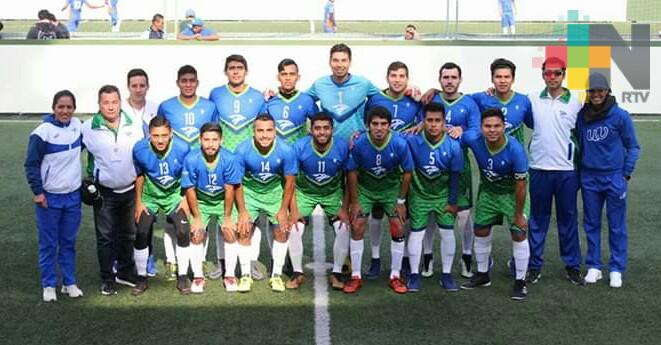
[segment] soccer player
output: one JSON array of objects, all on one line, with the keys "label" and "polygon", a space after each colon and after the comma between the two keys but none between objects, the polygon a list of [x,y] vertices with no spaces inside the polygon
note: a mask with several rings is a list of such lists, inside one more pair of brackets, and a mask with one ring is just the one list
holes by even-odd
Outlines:
[{"label": "soccer player", "polygon": [[501,27],[504,34],[508,34],[515,35],[515,13],[516,9],[515,4],[515,0],[498,0],[498,4],[499,12],[501,19]]},{"label": "soccer player", "polygon": [[[232,213],[235,191],[241,183],[242,171],[240,166],[233,154],[221,148],[221,144],[223,133],[221,127],[216,123],[205,123],[200,130],[200,149],[194,148],[186,158],[181,183],[191,213],[190,232],[179,232],[177,254],[179,274],[177,287],[183,295],[189,292],[202,293],[205,283],[203,269],[203,263],[205,255],[205,230],[212,217],[220,224],[228,253],[236,249],[235,227]],[[237,284],[234,275],[234,269],[236,265],[236,255],[228,255],[228,271],[224,282],[227,292],[236,291]],[[194,279],[192,286],[188,287],[189,282],[186,276],[188,269],[188,261],[193,272]]]},{"label": "soccer player", "polygon": [[296,89],[296,85],[300,78],[298,67],[295,61],[287,58],[282,60],[278,65],[278,73],[277,78],[280,84],[277,94],[268,100],[265,106],[265,111],[275,119],[277,136],[289,144],[292,144],[307,134],[306,121],[319,111],[314,99],[307,94]]},{"label": "soccer player", "polygon": [[[387,69],[386,79],[389,87],[376,94],[369,97],[365,106],[365,111],[367,112],[376,107],[384,107],[390,110],[392,114],[391,130],[405,134],[414,133],[419,130],[418,122],[420,121],[421,104],[405,94],[408,84],[409,73],[407,65],[399,61],[395,61],[390,64]],[[368,222],[371,251],[371,257],[370,266],[365,276],[370,279],[374,279],[378,277],[381,265],[380,258],[380,245],[383,234],[382,227],[383,211],[380,207],[375,207],[369,217]],[[403,262],[404,270],[409,269],[406,256]]]},{"label": "soccer player", "polygon": [[[137,173],[135,185],[135,205],[134,218],[137,225],[134,249],[134,259],[138,276],[136,285],[131,292],[135,295],[143,294],[148,287],[147,266],[152,234],[152,227],[156,219],[156,215],[160,211],[167,216],[167,221],[174,230],[175,234],[190,232],[187,219],[188,208],[184,199],[181,194],[181,178],[185,158],[189,151],[189,146],[181,141],[173,141],[172,136],[172,129],[169,121],[160,115],[149,121],[148,138],[142,140],[133,147],[133,158]],[[172,247],[170,235],[166,235],[164,239],[167,253],[168,245]]]},{"label": "soccer player", "polygon": [[489,273],[489,258],[491,253],[492,239],[491,228],[495,225],[500,225],[505,217],[510,226],[516,274],[511,296],[512,300],[521,300],[527,297],[527,289],[525,278],[530,252],[526,236],[528,207],[526,203],[528,161],[523,145],[511,136],[505,134],[505,116],[499,108],[490,108],[481,115],[481,133],[467,132],[462,137],[462,142],[471,149],[476,159],[481,174],[479,191],[475,209],[475,232],[474,249],[477,265],[477,271],[469,281],[461,285],[462,290],[491,285]]},{"label": "soccer player", "polygon": [[447,291],[458,291],[459,287],[452,277],[451,270],[455,252],[455,242],[454,229],[455,217],[459,209],[458,201],[460,174],[464,167],[464,154],[460,143],[445,132],[444,106],[439,103],[430,103],[424,107],[424,132],[406,137],[415,167],[408,203],[411,230],[408,240],[408,250],[411,266],[411,274],[407,285],[408,291],[419,291],[421,285],[419,271],[423,239],[424,239],[429,217],[433,218],[439,229],[441,240],[441,250],[442,272],[440,283]]},{"label": "soccer player", "polygon": [[344,287],[344,283],[341,278],[342,266],[348,254],[350,233],[349,226],[350,222],[348,217],[349,193],[344,192],[344,181],[348,152],[348,143],[341,138],[333,137],[333,116],[325,112],[319,112],[311,117],[310,134],[298,140],[293,147],[299,168],[299,173],[296,179],[296,186],[295,199],[300,218],[289,234],[289,252],[293,267],[293,277],[287,282],[286,287],[292,289],[298,288],[304,281],[302,264],[303,250],[302,238],[305,226],[310,224],[310,217],[315,207],[319,205],[324,209],[329,223],[335,231],[335,237],[333,249],[333,269],[329,281],[333,289],[341,291]]},{"label": "soccer player", "polygon": [[335,0],[328,0],[324,7],[324,12],[323,29],[324,33],[335,33],[336,31],[335,8],[334,4]]},{"label": "soccer player", "polygon": [[579,140],[581,169],[580,183],[583,202],[584,226],[588,244],[586,263],[588,270],[584,281],[593,284],[602,279],[601,240],[601,229],[602,209],[606,203],[606,213],[608,224],[610,259],[608,264],[610,273],[610,287],[619,289],[622,285],[622,273],[626,270],[628,241],[626,217],[626,201],[628,184],[640,154],[640,147],[636,138],[635,127],[628,112],[618,106],[605,76],[597,72],[589,76],[588,100],[578,114],[576,127]]},{"label": "soccer player", "polygon": [[400,277],[400,270],[405,247],[404,243],[405,237],[403,225],[406,221],[406,199],[414,166],[406,141],[403,137],[391,130],[392,113],[384,107],[375,107],[368,113],[367,120],[369,131],[360,135],[353,144],[347,166],[348,174],[348,186],[351,196],[352,237],[350,244],[350,253],[352,265],[352,277],[344,286],[344,293],[356,293],[362,286],[361,264],[364,249],[363,239],[368,215],[375,206],[382,207],[389,220],[391,239],[391,269],[389,285],[396,293],[406,293],[407,289]]},{"label": "soccer player", "polygon": [[81,18],[81,14],[83,5],[87,6],[88,8],[93,9],[103,8],[106,4],[101,4],[97,5],[91,4],[86,0],[65,0],[65,4],[61,10],[62,11],[69,9],[69,19],[67,27],[69,32],[77,32],[80,24]]},{"label": "soccer player", "polygon": [[[248,71],[248,62],[242,55],[233,54],[225,58],[224,72],[228,80],[227,84],[215,88],[211,91],[209,99],[214,102],[219,113],[219,120],[224,134],[223,147],[233,153],[240,143],[252,137],[253,133],[253,123],[257,115],[264,110],[264,96],[261,92],[249,86],[246,82],[246,78]],[[253,249],[251,269],[254,280],[261,280],[265,277],[257,267],[257,262],[260,252],[262,232],[259,226],[254,229],[252,244]],[[220,278],[222,274],[222,262],[224,255],[221,251],[217,251],[218,264],[215,270],[209,274],[211,278]],[[217,241],[217,248],[223,248],[222,244]]]},{"label": "soccer player", "polygon": [[348,73],[351,65],[352,53],[350,48],[346,44],[341,43],[331,46],[329,63],[332,71],[332,75],[318,78],[306,92],[316,100],[319,100],[321,109],[332,114],[334,118],[334,133],[347,141],[352,136],[365,128],[364,121],[364,108],[366,97],[379,93],[379,89],[368,80],[363,77]]},{"label": "soccer player", "polygon": [[[268,217],[274,238],[272,249],[273,268],[269,284],[273,291],[280,292],[285,291],[285,285],[281,275],[288,247],[289,213],[291,200],[294,193],[295,179],[298,172],[296,158],[291,147],[276,137],[275,120],[269,115],[265,113],[257,116],[254,121],[254,137],[245,141],[238,146],[236,152],[238,161],[244,171],[243,188],[237,193],[237,207],[239,211],[239,221],[240,225],[246,222],[255,222],[260,213],[264,213]],[[244,246],[239,253],[239,258],[242,270],[242,277],[239,283],[239,291],[249,291],[252,284],[251,275],[245,270],[250,268],[252,250]],[[290,211],[294,217],[297,213],[294,205]]]},{"label": "soccer player", "polygon": [[105,0],[105,5],[107,8],[110,19],[112,30],[112,32],[119,32],[120,30],[120,20],[119,18],[117,5],[119,0]]}]

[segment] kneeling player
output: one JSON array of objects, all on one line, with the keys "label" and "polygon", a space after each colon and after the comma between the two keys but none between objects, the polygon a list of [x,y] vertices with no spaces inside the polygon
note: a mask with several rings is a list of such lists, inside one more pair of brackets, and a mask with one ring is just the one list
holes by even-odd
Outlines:
[{"label": "kneeling player", "polygon": [[440,283],[447,291],[458,291],[459,287],[452,277],[451,272],[456,246],[453,228],[458,208],[457,204],[460,175],[464,165],[464,158],[460,143],[444,132],[445,122],[443,105],[436,103],[430,103],[424,107],[424,131],[418,135],[406,137],[415,166],[408,206],[410,215],[411,231],[408,240],[408,250],[411,266],[411,275],[407,286],[409,291],[418,291],[420,287],[419,267],[425,230],[430,216],[436,221],[441,237],[441,250],[442,272]]},{"label": "kneeling player", "polygon": [[333,289],[340,290],[344,289],[344,283],[341,277],[342,265],[348,254],[350,231],[348,213],[349,197],[348,193],[344,193],[344,174],[348,157],[348,145],[342,138],[332,136],[333,130],[333,116],[327,113],[321,112],[312,116],[310,128],[311,134],[300,139],[295,143],[294,148],[299,168],[299,173],[296,179],[296,185],[295,200],[300,217],[295,227],[290,231],[289,240],[289,251],[294,272],[293,277],[287,283],[287,288],[297,288],[304,280],[302,265],[303,247],[302,238],[305,225],[310,223],[310,217],[315,207],[319,205],[323,208],[336,234],[333,250],[333,270],[330,279],[330,283]]},{"label": "kneeling player", "polygon": [[[254,137],[243,142],[236,149],[237,159],[244,172],[243,181],[243,186],[237,196],[237,205],[240,215],[240,224],[245,223],[246,218],[254,224],[260,213],[264,213],[270,221],[274,240],[272,247],[273,270],[269,283],[273,291],[280,292],[285,291],[285,284],[281,277],[288,246],[289,210],[292,197],[294,193],[295,179],[298,172],[295,155],[291,147],[276,137],[275,121],[270,114],[259,114],[253,123]],[[252,283],[252,279],[249,272],[242,272],[242,277],[239,284],[239,291],[245,292],[250,290]],[[292,214],[296,220],[296,207],[292,206]],[[245,260],[240,257],[242,268]]]},{"label": "kneeling player", "polygon": [[350,151],[350,157],[347,165],[349,190],[351,195],[352,240],[350,242],[350,252],[353,270],[351,279],[344,285],[344,293],[354,293],[362,287],[361,265],[364,248],[363,240],[367,216],[374,208],[380,206],[388,217],[391,236],[391,269],[389,286],[397,293],[406,293],[407,288],[400,278],[400,272],[404,248],[405,233],[402,226],[406,221],[406,198],[410,183],[413,166],[412,158],[405,139],[398,134],[390,130],[392,116],[389,110],[383,107],[375,107],[367,115],[368,133],[361,134]]},{"label": "kneeling player", "polygon": [[[186,158],[182,178],[182,188],[185,192],[192,218],[190,232],[177,232],[177,255],[179,275],[177,285],[180,292],[184,294],[189,292],[202,293],[204,288],[203,262],[205,254],[204,243],[207,235],[205,230],[211,218],[215,217],[218,223],[222,222],[221,228],[225,243],[227,270],[225,280],[225,286],[228,291],[236,291],[237,282],[233,278],[237,255],[232,250],[236,246],[235,226],[231,216],[234,203],[234,192],[241,182],[241,169],[234,156],[229,152],[221,148],[222,131],[219,125],[215,123],[205,123],[200,130],[200,138],[201,150],[192,151]],[[188,287],[189,282],[186,276],[188,269],[189,260],[194,278],[192,286]]]},{"label": "kneeling player", "polygon": [[186,202],[182,197],[180,188],[183,165],[189,150],[188,146],[181,142],[173,140],[170,121],[161,116],[156,116],[149,123],[149,138],[141,140],[133,147],[133,158],[135,167],[137,171],[134,216],[137,226],[136,237],[134,247],[134,259],[138,276],[135,286],[131,292],[135,295],[143,294],[148,287],[147,278],[147,262],[149,254],[148,246],[151,241],[151,228],[156,219],[156,215],[160,210],[167,215],[167,222],[173,225],[177,233],[182,232],[186,233],[190,231],[186,219],[188,210]]},{"label": "kneeling player", "polygon": [[465,133],[462,140],[473,152],[481,173],[480,184],[475,211],[475,236],[474,249],[477,265],[477,272],[470,281],[461,285],[464,290],[491,284],[489,273],[489,259],[492,243],[491,226],[502,224],[503,218],[507,219],[510,226],[516,272],[515,280],[511,297],[515,300],[523,300],[527,294],[525,276],[530,254],[526,233],[527,229],[527,220],[525,215],[528,211],[526,202],[528,161],[524,148],[514,137],[505,134],[505,118],[501,110],[497,108],[486,109],[481,118],[481,134]]}]

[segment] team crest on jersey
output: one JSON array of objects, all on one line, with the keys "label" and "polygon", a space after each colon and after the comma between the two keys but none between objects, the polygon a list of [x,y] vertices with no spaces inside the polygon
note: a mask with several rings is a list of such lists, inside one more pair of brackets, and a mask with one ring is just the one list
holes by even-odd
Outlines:
[{"label": "team crest on jersey", "polygon": [[220,186],[208,184],[205,187],[206,191],[207,189],[209,193],[215,194],[223,190],[223,186]]},{"label": "team crest on jersey", "polygon": [[181,130],[184,134],[186,137],[191,138],[195,136],[198,132],[198,128],[193,126],[189,126],[185,127],[182,127]]},{"label": "team crest on jersey", "polygon": [[429,176],[427,177],[432,177],[437,176],[441,169],[434,165],[424,165],[423,168],[424,175]]},{"label": "team crest on jersey", "polygon": [[157,179],[161,185],[166,187],[172,184],[175,180],[175,178],[171,176],[167,175],[165,175],[157,178]]},{"label": "team crest on jersey", "polygon": [[257,177],[259,182],[268,182],[273,179],[277,175],[273,173],[267,172],[261,172],[256,174]]},{"label": "team crest on jersey", "polygon": [[291,121],[286,119],[282,119],[277,121],[278,125],[278,128],[283,131],[286,131],[294,127],[296,125]]},{"label": "team crest on jersey", "polygon": [[323,182],[325,182],[331,179],[331,176],[327,175],[329,174],[321,173],[317,173],[312,175],[316,183],[319,184],[323,184]]},{"label": "team crest on jersey", "polygon": [[491,182],[495,182],[503,180],[505,177],[492,170],[488,169],[482,169],[483,176],[489,181]]},{"label": "team crest on jersey", "polygon": [[342,115],[344,112],[348,110],[349,106],[345,104],[341,103],[339,104],[337,104],[332,107],[334,110],[338,115]]},{"label": "team crest on jersey", "polygon": [[234,115],[230,115],[230,117],[232,124],[237,125],[239,124],[246,119],[246,117],[240,114],[232,114]]},{"label": "team crest on jersey", "polygon": [[391,123],[391,127],[395,130],[397,130],[404,126],[405,124],[405,122],[403,120],[399,119],[392,119]]},{"label": "team crest on jersey", "polygon": [[383,167],[381,166],[377,166],[369,169],[371,175],[378,178],[379,177],[383,177],[385,174],[387,170]]}]

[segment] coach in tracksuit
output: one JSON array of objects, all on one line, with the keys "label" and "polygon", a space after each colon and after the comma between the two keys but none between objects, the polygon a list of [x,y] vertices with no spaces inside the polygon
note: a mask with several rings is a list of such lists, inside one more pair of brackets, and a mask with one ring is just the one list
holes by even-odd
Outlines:
[{"label": "coach in tracksuit", "polygon": [[25,165],[25,173],[34,197],[39,248],[39,262],[43,292],[42,298],[46,302],[57,301],[56,288],[57,284],[56,261],[59,265],[62,276],[62,292],[72,297],[79,297],[84,294],[77,286],[75,271],[75,245],[81,219],[81,200],[80,196],[81,176],[80,154],[81,150],[81,121],[73,116],[76,106],[75,96],[69,91],[65,89],[55,94],[52,105],[53,114],[46,116],[43,122],[30,134]]},{"label": "coach in tracksuit", "polygon": [[602,278],[601,243],[601,215],[605,203],[608,222],[610,255],[609,266],[611,287],[618,288],[622,286],[622,273],[626,270],[627,254],[627,237],[626,208],[627,184],[630,179],[640,152],[640,148],[636,138],[635,129],[629,113],[618,106],[614,97],[610,93],[610,88],[607,79],[602,74],[592,73],[589,78],[588,100],[579,113],[577,119],[577,129],[581,155],[580,180],[584,209],[584,224],[588,245],[586,264],[589,268],[585,278],[587,283],[595,283]]}]

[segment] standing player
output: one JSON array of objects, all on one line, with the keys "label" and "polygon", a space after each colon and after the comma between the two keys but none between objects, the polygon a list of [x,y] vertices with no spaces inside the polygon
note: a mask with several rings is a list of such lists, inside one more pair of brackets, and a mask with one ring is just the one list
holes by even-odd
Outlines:
[{"label": "standing player", "polygon": [[286,287],[292,289],[298,288],[304,281],[302,265],[303,247],[302,241],[303,231],[306,225],[310,224],[310,217],[315,207],[319,205],[324,209],[329,223],[335,231],[335,239],[333,249],[333,270],[329,280],[333,289],[341,291],[344,287],[344,283],[341,278],[342,266],[348,254],[350,230],[348,212],[349,200],[349,193],[344,191],[344,180],[346,165],[348,157],[348,145],[344,140],[332,136],[333,128],[333,116],[323,111],[312,116],[310,127],[310,134],[298,140],[293,147],[298,161],[299,173],[296,179],[295,200],[300,217],[294,228],[290,230],[289,241],[289,250],[294,272],[293,277],[287,283]]},{"label": "standing player", "polygon": [[411,191],[409,195],[408,204],[411,226],[411,230],[408,241],[408,250],[411,266],[411,275],[407,286],[409,291],[415,292],[419,290],[421,286],[419,273],[419,266],[423,240],[425,236],[425,228],[429,229],[428,222],[429,216],[434,220],[439,229],[441,237],[441,251],[442,273],[440,283],[447,291],[458,291],[459,287],[452,277],[451,270],[455,252],[454,222],[458,209],[458,198],[460,174],[464,167],[464,155],[460,143],[445,133],[444,106],[439,103],[430,103],[424,107],[424,131],[418,135],[406,136],[415,166]]},{"label": "standing player", "polygon": [[515,300],[525,299],[527,292],[525,277],[529,259],[530,249],[526,236],[527,226],[526,214],[528,213],[526,201],[528,160],[523,145],[511,136],[505,134],[505,117],[500,109],[490,108],[483,113],[481,119],[481,134],[465,133],[462,140],[472,151],[476,159],[481,175],[479,192],[475,208],[475,235],[474,248],[477,264],[477,271],[469,281],[460,286],[464,289],[471,289],[482,286],[490,286],[489,263],[492,243],[491,228],[502,223],[504,217],[510,225],[516,273],[511,298]]},{"label": "standing player", "polygon": [[[215,218],[221,226],[228,252],[237,250],[234,222],[231,218],[235,192],[241,182],[241,169],[234,156],[229,152],[221,148],[222,136],[222,128],[216,123],[205,123],[200,130],[200,139],[201,149],[195,149],[186,157],[181,183],[192,216],[190,232],[179,232],[177,254],[179,265],[179,274],[177,287],[182,294],[189,292],[198,293],[203,293],[204,284],[203,263],[205,255],[205,230],[211,218]],[[227,291],[236,291],[237,284],[234,275],[234,269],[236,265],[236,255],[228,255],[228,269],[224,283]],[[189,262],[194,276],[192,287],[188,288],[189,281],[186,276]]]},{"label": "standing player", "polygon": [[175,229],[175,233],[189,232],[187,217],[188,210],[185,200],[181,195],[181,177],[185,158],[189,151],[189,146],[180,141],[173,141],[170,122],[163,117],[157,116],[150,121],[148,138],[142,140],[133,147],[133,158],[137,173],[134,218],[137,224],[134,248],[134,257],[138,278],[132,293],[136,295],[143,294],[148,287],[147,276],[147,264],[153,224],[156,220],[156,214],[161,210],[167,217],[167,222]]},{"label": "standing player", "polygon": [[515,4],[515,0],[498,0],[499,13],[501,18],[501,27],[504,34],[508,34],[515,35],[515,10],[516,12]]},{"label": "standing player", "polygon": [[118,14],[118,10],[117,5],[119,0],[105,0],[105,4],[109,13],[112,30],[112,32],[119,32],[120,30],[120,20]]},{"label": "standing player", "polygon": [[333,115],[335,134],[346,140],[365,128],[364,121],[364,108],[366,97],[379,93],[379,89],[368,80],[363,77],[355,75],[349,73],[352,56],[351,50],[346,44],[340,43],[331,47],[329,63],[332,71],[332,75],[319,78],[315,81],[307,92],[311,96],[316,100],[319,100],[321,109]]},{"label": "standing player", "polygon": [[324,7],[324,12],[323,29],[324,33],[335,33],[336,31],[335,9],[334,2],[336,0],[329,0]]},{"label": "standing player", "polygon": [[400,278],[400,270],[405,247],[404,243],[405,237],[403,226],[406,221],[406,199],[411,179],[411,175],[414,165],[405,139],[398,134],[390,130],[392,118],[390,111],[382,107],[376,107],[368,113],[367,122],[370,132],[361,134],[355,142],[350,152],[350,157],[347,165],[348,175],[348,186],[351,196],[352,238],[350,242],[350,251],[352,266],[352,277],[344,286],[344,293],[356,293],[362,286],[361,266],[362,262],[364,232],[368,214],[376,207],[382,207],[389,218],[390,233],[392,237],[391,246],[391,269],[389,285],[396,293],[406,293],[407,288]]},{"label": "standing player", "polygon": [[[376,94],[369,97],[365,106],[365,111],[367,112],[376,107],[384,107],[390,110],[392,114],[391,130],[406,134],[414,133],[419,130],[418,124],[420,115],[421,104],[405,94],[408,84],[409,73],[407,65],[399,61],[395,61],[388,66],[387,75],[388,88]],[[369,233],[371,249],[371,257],[370,266],[365,276],[370,279],[374,279],[378,277],[381,265],[380,258],[380,246],[383,233],[382,229],[383,209],[376,207],[372,211],[368,220]],[[409,267],[406,256],[403,261],[403,266],[405,270]]]},{"label": "standing player", "polygon": [[105,4],[94,5],[89,3],[87,0],[65,0],[65,4],[61,10],[62,11],[69,9],[69,19],[67,27],[69,32],[77,32],[80,24],[81,18],[81,14],[83,5],[87,6],[88,8],[93,9],[104,8]]},{"label": "standing player", "polygon": [[[260,214],[264,213],[268,218],[274,239],[272,247],[273,270],[269,283],[273,291],[280,292],[285,291],[285,285],[281,277],[288,246],[287,240],[290,220],[288,212],[294,192],[295,180],[298,171],[293,150],[284,142],[276,138],[275,121],[269,114],[260,114],[254,120],[254,137],[245,141],[238,146],[236,152],[238,161],[244,171],[243,188],[237,193],[237,206],[239,210],[240,223],[255,222]],[[252,277],[243,269],[249,267],[251,253],[249,247],[245,247],[238,253],[243,275],[239,284],[239,291],[249,291],[252,284]],[[297,219],[297,212],[295,206],[291,210],[293,219]]]}]

